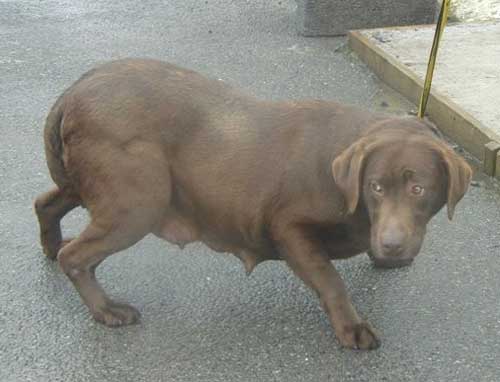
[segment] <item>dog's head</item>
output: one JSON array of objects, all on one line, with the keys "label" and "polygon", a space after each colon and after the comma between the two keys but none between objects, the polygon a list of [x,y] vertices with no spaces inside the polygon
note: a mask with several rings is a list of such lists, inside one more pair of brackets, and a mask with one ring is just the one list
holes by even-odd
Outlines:
[{"label": "dog's head", "polygon": [[384,266],[400,266],[409,263],[419,253],[429,220],[446,204],[449,220],[453,217],[455,207],[465,194],[471,179],[472,171],[468,164],[441,140],[430,135],[411,132],[406,133],[401,129],[388,129],[379,131],[368,135],[354,143],[332,162],[333,178],[344,196],[348,213],[353,214],[359,205],[366,207],[371,223],[371,248],[375,263]]}]

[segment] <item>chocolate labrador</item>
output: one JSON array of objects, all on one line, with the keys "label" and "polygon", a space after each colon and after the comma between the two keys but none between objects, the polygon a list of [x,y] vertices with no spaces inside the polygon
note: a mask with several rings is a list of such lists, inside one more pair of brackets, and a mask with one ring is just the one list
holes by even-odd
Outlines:
[{"label": "chocolate labrador", "polygon": [[[110,300],[96,280],[95,269],[108,256],[128,248],[150,233],[181,246],[199,240],[216,251],[233,253],[242,261],[248,273],[263,260],[274,259],[284,260],[307,285],[316,291],[342,346],[371,350],[381,343],[371,325],[360,318],[351,303],[343,281],[330,260],[347,258],[368,251],[379,265],[405,265],[419,253],[428,221],[446,204],[449,219],[466,191],[471,177],[471,167],[439,138],[432,124],[412,117],[402,118],[376,114],[334,102],[320,101],[264,102],[242,94],[220,81],[208,79],[195,72],[155,60],[129,59],[108,63],[86,73],[59,98],[48,115],[44,134],[46,155],[50,173],[57,187],[35,199],[35,208],[39,220],[43,250],[50,259],[56,258],[96,320],[109,326],[132,324],[139,319],[139,312],[131,306]],[[62,240],[60,222],[64,215],[77,206],[87,208],[91,221],[81,234],[72,240]]]}]

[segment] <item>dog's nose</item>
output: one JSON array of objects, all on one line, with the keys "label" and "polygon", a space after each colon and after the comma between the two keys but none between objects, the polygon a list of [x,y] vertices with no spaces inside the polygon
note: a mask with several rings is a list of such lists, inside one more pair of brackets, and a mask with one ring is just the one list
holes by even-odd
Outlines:
[{"label": "dog's nose", "polygon": [[402,244],[399,242],[398,242],[387,241],[382,243],[383,248],[385,252],[396,254],[402,251]]},{"label": "dog's nose", "polygon": [[391,230],[390,232],[386,232],[383,236],[381,241],[381,245],[383,250],[386,254],[393,255],[398,255],[402,252],[403,248],[404,238],[404,233],[399,230]]}]

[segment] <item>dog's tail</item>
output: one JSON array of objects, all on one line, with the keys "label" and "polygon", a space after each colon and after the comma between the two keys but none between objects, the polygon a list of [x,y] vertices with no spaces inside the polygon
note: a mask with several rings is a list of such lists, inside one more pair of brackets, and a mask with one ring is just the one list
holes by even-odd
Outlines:
[{"label": "dog's tail", "polygon": [[50,174],[55,183],[62,189],[70,186],[69,181],[65,167],[63,157],[63,146],[61,134],[62,126],[64,122],[64,93],[58,99],[52,107],[46,119],[44,131],[44,139],[46,159]]}]

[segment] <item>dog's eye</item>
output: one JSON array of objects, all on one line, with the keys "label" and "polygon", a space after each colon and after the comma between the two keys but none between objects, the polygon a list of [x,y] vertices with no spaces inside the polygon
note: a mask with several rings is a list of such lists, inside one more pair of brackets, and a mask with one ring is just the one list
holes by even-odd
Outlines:
[{"label": "dog's eye", "polygon": [[422,186],[418,185],[413,185],[411,189],[412,194],[419,196],[423,195],[424,191],[424,188]]},{"label": "dog's eye", "polygon": [[371,190],[375,193],[379,194],[383,194],[383,190],[382,186],[378,183],[374,181],[373,180],[370,184]]}]

